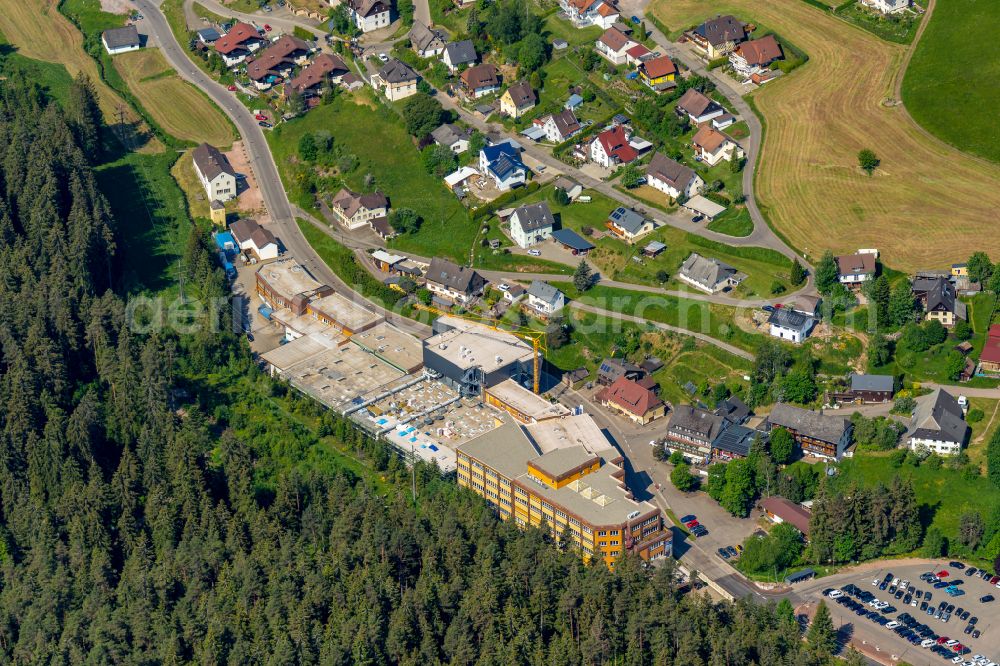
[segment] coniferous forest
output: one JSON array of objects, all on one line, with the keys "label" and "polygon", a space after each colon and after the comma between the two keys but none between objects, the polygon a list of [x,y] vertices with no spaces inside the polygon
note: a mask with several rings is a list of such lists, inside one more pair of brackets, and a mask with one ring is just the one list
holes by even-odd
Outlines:
[{"label": "coniferous forest", "polygon": [[[210,310],[197,332],[134,330],[126,325],[126,294],[119,293],[121,257],[143,249],[125,246],[91,169],[100,152],[114,147],[85,80],[74,83],[75,108],[66,112],[32,84],[15,78],[0,86],[0,601],[0,662],[19,664],[295,664],[364,665],[789,664],[827,663],[833,642],[825,624],[803,641],[790,604],[716,603],[678,589],[672,566],[647,569],[627,560],[613,572],[563,551],[542,531],[523,532],[496,519],[481,500],[423,466],[412,473],[379,445],[260,373],[242,341],[224,326],[209,327]],[[181,269],[186,297],[206,300],[227,293],[204,233],[193,226]]]}]

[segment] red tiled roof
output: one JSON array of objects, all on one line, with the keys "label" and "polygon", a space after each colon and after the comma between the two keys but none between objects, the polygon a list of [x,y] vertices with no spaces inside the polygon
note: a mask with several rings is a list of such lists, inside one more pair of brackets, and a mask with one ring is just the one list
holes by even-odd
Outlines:
[{"label": "red tiled roof", "polygon": [[990,327],[988,334],[988,338],[1000,338],[1000,324],[995,324]]},{"label": "red tiled roof", "polygon": [[220,53],[224,54],[228,54],[244,45],[249,39],[260,39],[260,35],[256,28],[246,23],[238,22],[232,27],[228,33],[218,39],[214,44],[215,49]]},{"label": "red tiled roof", "polygon": [[749,65],[761,66],[766,65],[782,57],[782,51],[780,46],[773,35],[766,35],[768,36],[741,44],[736,50],[738,55],[744,58]]},{"label": "red tiled roof", "polygon": [[615,158],[622,163],[628,163],[634,161],[638,156],[636,150],[629,145],[624,129],[620,124],[612,129],[600,133],[597,138],[607,155]]},{"label": "red tiled roof", "polygon": [[618,378],[615,382],[598,393],[596,397],[598,401],[612,403],[633,414],[642,417],[652,410],[662,405],[662,401],[651,391],[628,379],[623,376]]},{"label": "red tiled roof", "polygon": [[992,363],[1000,363],[1000,336],[994,337],[992,336],[987,339],[980,357],[980,361],[984,361]]},{"label": "red tiled roof", "polygon": [[788,523],[808,537],[809,532],[809,522],[811,515],[809,511],[800,505],[796,504],[785,498],[778,496],[773,496],[760,500],[761,507],[767,512]]},{"label": "red tiled roof", "polygon": [[348,69],[345,62],[338,56],[323,53],[319,55],[295,77],[290,82],[291,86],[301,92],[320,84],[334,71],[342,71],[346,73]]},{"label": "red tiled roof", "polygon": [[660,57],[649,60],[639,65],[650,79],[653,79],[677,73],[677,68],[674,62],[667,56],[660,56]]},{"label": "red tiled roof", "polygon": [[599,41],[606,45],[610,50],[617,53],[631,41],[625,34],[614,28],[609,28],[603,33],[599,39]]},{"label": "red tiled roof", "polygon": [[650,53],[648,48],[641,44],[637,44],[626,51],[627,55],[634,59],[638,59]]},{"label": "red tiled roof", "polygon": [[278,65],[291,63],[290,56],[299,50],[308,53],[309,47],[304,41],[291,35],[284,35],[262,51],[252,62],[247,65],[247,75],[254,80],[262,79],[274,70]]},{"label": "red tiled roof", "polygon": [[692,139],[692,143],[696,146],[710,153],[715,153],[726,141],[730,140],[728,136],[723,133],[716,130],[706,123],[701,126]]},{"label": "red tiled roof", "polygon": [[606,17],[619,14],[618,10],[611,6],[606,3],[602,3],[598,8],[597,11],[601,16]]}]

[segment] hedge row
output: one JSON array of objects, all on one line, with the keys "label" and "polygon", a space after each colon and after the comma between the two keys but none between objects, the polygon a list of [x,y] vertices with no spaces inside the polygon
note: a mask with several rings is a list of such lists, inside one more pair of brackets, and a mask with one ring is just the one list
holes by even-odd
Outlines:
[{"label": "hedge row", "polygon": [[509,204],[524,198],[540,189],[540,184],[535,181],[531,181],[523,187],[511,190],[489,203],[477,208],[471,212],[471,217],[473,221],[478,221],[490,216],[496,211],[505,207]]}]

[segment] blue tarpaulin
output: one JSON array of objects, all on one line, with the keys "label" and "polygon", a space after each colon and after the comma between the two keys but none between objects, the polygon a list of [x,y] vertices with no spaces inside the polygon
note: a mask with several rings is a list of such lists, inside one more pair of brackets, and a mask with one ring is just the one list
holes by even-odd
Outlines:
[{"label": "blue tarpaulin", "polygon": [[266,320],[270,320],[272,315],[273,311],[269,306],[265,305],[261,305],[258,309],[258,311]]}]

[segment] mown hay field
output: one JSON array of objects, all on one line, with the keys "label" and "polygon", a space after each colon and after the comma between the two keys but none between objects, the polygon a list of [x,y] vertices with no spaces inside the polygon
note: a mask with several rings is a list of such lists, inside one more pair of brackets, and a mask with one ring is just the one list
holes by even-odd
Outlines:
[{"label": "mown hay field", "polygon": [[226,116],[203,93],[187,82],[181,79],[169,65],[159,50],[150,48],[114,56],[114,65],[132,92],[155,121],[167,132],[178,139],[208,143],[218,147],[228,147],[234,139],[234,129]]},{"label": "mown hay field", "polygon": [[[723,11],[766,24],[810,55],[809,62],[784,79],[770,83],[752,95],[766,123],[766,133],[756,180],[756,197],[777,229],[795,246],[815,259],[825,248],[847,252],[864,246],[882,249],[884,263],[900,269],[939,266],[967,258],[972,251],[982,249],[1000,257],[1000,234],[995,233],[996,212],[1000,206],[1000,167],[980,162],[926,134],[899,107],[885,106],[906,47],[886,42],[798,0],[769,0],[766,4],[749,0],[657,0],[653,13],[672,30],[689,26]],[[882,161],[880,167],[871,178],[858,169],[857,152],[870,147]]]}]

